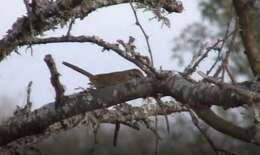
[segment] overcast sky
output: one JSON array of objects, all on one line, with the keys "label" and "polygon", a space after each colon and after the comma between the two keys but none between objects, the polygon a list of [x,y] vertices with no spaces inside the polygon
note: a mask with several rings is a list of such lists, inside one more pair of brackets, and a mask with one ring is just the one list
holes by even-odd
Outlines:
[{"label": "overcast sky", "polygon": [[[35,108],[54,100],[55,94],[49,80],[49,72],[43,60],[44,56],[49,53],[53,56],[61,74],[61,79],[66,89],[66,94],[71,94],[78,87],[86,87],[88,82],[86,78],[79,74],[62,65],[62,61],[67,61],[80,66],[92,73],[102,73],[126,69],[136,67],[111,51],[101,52],[101,48],[93,44],[85,43],[84,44],[74,43],[70,44],[54,44],[37,46],[33,46],[33,56],[29,51],[25,52],[25,48],[20,48],[19,51],[22,55],[13,54],[0,63],[0,96],[10,97],[19,105],[24,104],[26,98],[25,93],[26,87],[29,81],[33,80],[32,101]],[[118,39],[127,40],[129,36],[135,37],[138,50],[143,54],[147,54],[147,50],[145,42],[139,28],[134,25],[135,21],[133,14],[128,4],[99,9],[87,16],[84,20],[76,22],[72,29],[72,35],[97,35],[107,41],[114,42]],[[146,12],[138,11],[138,15],[142,24],[150,38],[155,63],[156,67],[162,66],[165,69],[178,69],[178,65],[171,60],[171,49],[174,45],[173,38],[177,36],[182,29],[188,24],[200,20],[199,12],[197,9],[197,0],[183,0],[185,11],[181,14],[174,13],[167,16],[171,22],[171,28],[161,26],[156,20],[150,21],[149,19],[153,17],[152,13]],[[23,0],[11,0],[7,1],[3,1],[0,6],[0,17],[1,21],[0,28],[0,37],[2,38],[5,33],[11,26],[14,21],[19,17],[25,14],[25,9],[23,4]],[[44,34],[54,36],[66,34],[66,28],[54,32],[52,31]],[[4,101],[1,99],[0,104]]]}]

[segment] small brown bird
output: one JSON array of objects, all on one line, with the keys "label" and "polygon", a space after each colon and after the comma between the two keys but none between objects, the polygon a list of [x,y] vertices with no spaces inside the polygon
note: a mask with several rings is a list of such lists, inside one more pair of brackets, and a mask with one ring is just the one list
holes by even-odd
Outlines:
[{"label": "small brown bird", "polygon": [[102,74],[98,74],[94,75],[74,65],[67,62],[63,62],[64,65],[84,75],[88,77],[91,83],[97,88],[102,88],[119,84],[124,83],[128,81],[133,79],[140,78],[144,77],[144,76],[140,70],[136,69],[131,69],[122,71],[107,73]]}]

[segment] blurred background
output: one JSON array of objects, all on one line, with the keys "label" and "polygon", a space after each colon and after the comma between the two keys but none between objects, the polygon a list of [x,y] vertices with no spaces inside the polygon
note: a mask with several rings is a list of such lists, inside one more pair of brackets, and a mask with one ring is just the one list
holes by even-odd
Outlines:
[{"label": "blurred background", "polygon": [[[67,95],[79,91],[76,88],[82,87],[87,88],[89,80],[62,65],[62,61],[67,61],[83,68],[92,73],[103,73],[137,67],[110,51],[101,52],[102,49],[93,44],[85,43],[69,43],[65,44],[54,44],[33,46],[33,50],[22,47],[18,49],[20,55],[13,53],[0,63],[0,118],[3,120],[9,117],[15,109],[16,105],[24,105],[26,101],[26,87],[29,81],[33,81],[31,99],[33,103],[33,109],[38,108],[47,103],[54,101],[55,93],[49,81],[49,71],[43,60],[44,56],[50,53],[54,58],[61,76],[62,83],[65,85]],[[166,26],[156,20],[150,20],[155,16],[150,12],[139,8],[138,13],[140,21],[150,38],[154,58],[155,66],[159,68],[181,71],[186,66],[202,45],[212,43],[218,39],[222,39],[228,24],[233,15],[230,3],[232,1],[194,0],[183,0],[184,9],[183,13],[179,14],[174,13],[166,16],[171,22],[171,27]],[[58,134],[51,137],[36,145],[41,150],[43,155],[65,154],[72,155],[99,154],[103,155],[110,154],[116,155],[145,154],[154,154],[155,144],[155,136],[148,130],[144,128],[138,131],[125,127],[120,129],[117,147],[113,147],[112,143],[114,130],[114,126],[110,124],[102,124],[98,134],[98,144],[94,144],[94,139],[92,130],[86,127],[76,128],[67,132]],[[129,36],[135,37],[138,51],[144,54],[148,54],[144,38],[140,30],[135,24],[135,20],[132,12],[128,4],[114,6],[100,9],[88,15],[84,20],[76,20],[71,32],[72,35],[96,35],[110,42],[115,42],[118,38],[127,41]],[[179,155],[203,153],[206,154],[214,154],[210,146],[198,130],[194,127],[188,114],[182,113],[177,113],[169,116],[171,128],[171,132],[167,133],[163,118],[159,118],[159,132],[163,139],[160,142],[160,147],[159,151],[160,155],[174,154]],[[259,154],[260,148],[251,144],[248,144],[224,135],[208,127],[207,132],[218,147],[234,152],[240,155],[253,154]],[[22,0],[14,0],[10,1],[3,1],[0,6],[0,17],[2,20],[0,27],[0,37],[2,38],[18,17],[26,14],[24,5]],[[236,39],[236,53],[231,55],[232,59],[230,69],[238,82],[252,78],[251,72],[248,68],[248,63],[245,58],[239,39]],[[248,109],[242,108],[231,109],[226,112],[222,108],[214,107],[215,111],[222,116],[231,121],[242,126],[249,126],[252,120],[248,115]],[[46,32],[43,37],[52,36],[60,36],[66,34],[68,27],[66,26],[58,30]],[[209,58],[199,66],[199,70],[205,71],[209,65],[216,59],[216,53],[209,54]],[[255,27],[259,26],[257,22]],[[136,105],[139,103],[132,103]]]}]

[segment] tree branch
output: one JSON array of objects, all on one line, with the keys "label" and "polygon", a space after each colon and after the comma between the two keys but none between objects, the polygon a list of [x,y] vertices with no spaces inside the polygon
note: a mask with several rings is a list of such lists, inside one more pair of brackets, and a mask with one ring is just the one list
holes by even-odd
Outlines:
[{"label": "tree branch", "polygon": [[255,76],[258,77],[260,76],[260,49],[257,40],[256,34],[256,30],[253,25],[253,24],[257,18],[253,16],[252,15],[251,13],[252,9],[249,3],[249,2],[242,0],[233,0],[233,4],[237,15],[239,17],[239,21],[240,31],[242,39],[245,49],[245,54],[246,54],[250,64],[252,70]]},{"label": "tree branch", "polygon": [[[226,135],[231,136],[238,139],[245,141],[249,143],[252,143],[254,138],[255,133],[255,129],[253,128],[243,128],[233,124],[223,119],[214,113],[212,110],[208,109],[199,109],[193,108],[193,109],[199,117],[201,119],[207,124],[218,131],[225,134]],[[259,143],[258,145],[260,145]]]},{"label": "tree branch", "polygon": [[[146,104],[139,107],[135,107],[127,104],[128,110],[126,111],[124,107],[117,107],[109,110],[105,109],[98,110],[91,112],[96,116],[92,116],[100,123],[109,123],[113,124],[117,122],[132,128],[137,129],[137,124],[139,126],[143,124],[143,126],[147,127],[145,123],[144,125],[142,121],[147,120],[148,122],[147,118],[156,114],[163,115],[165,110],[169,114],[188,111],[185,107],[178,105],[174,105],[164,104],[163,107],[164,111],[159,107],[153,104]],[[61,123],[56,123],[48,127],[43,133],[26,137],[20,139],[10,143],[6,146],[0,147],[0,152],[5,154],[3,155],[13,155],[12,152],[19,152],[19,149],[23,149],[24,147],[33,145],[45,139],[54,134],[56,134],[64,131],[69,130],[75,127],[90,127],[93,125],[90,123],[92,118],[89,117],[89,113],[84,113],[69,118],[64,120],[63,123],[67,125],[65,129]],[[132,122],[136,122],[136,125],[132,124]],[[152,129],[147,128],[153,132]]]},{"label": "tree branch", "polygon": [[[210,84],[201,82],[193,83],[179,75],[170,73],[167,78],[159,80],[147,77],[130,81],[124,84],[119,85],[96,90],[88,90],[67,96],[61,105],[65,106],[59,107],[55,110],[54,103],[50,103],[26,115],[18,116],[14,116],[0,126],[0,146],[4,145],[21,137],[33,135],[41,133],[51,125],[64,119],[86,112],[108,107],[131,100],[144,97],[153,96],[159,93],[163,96],[171,96],[182,103],[188,103],[193,100],[195,104],[191,104],[191,106],[198,106],[206,103],[209,105],[216,105],[230,107],[240,106],[248,103],[245,99],[231,90],[220,89],[219,87],[211,85]],[[230,131],[228,125],[222,126],[223,121],[217,118],[215,121],[211,119],[208,123],[217,128],[221,128],[223,133],[229,133]],[[251,134],[246,138],[241,137],[241,135],[245,135],[245,130],[241,128],[234,128],[238,130],[231,135],[247,141],[252,138]],[[220,121],[221,122],[212,124],[211,122]]]},{"label": "tree branch", "polygon": [[[36,6],[32,5],[32,14],[18,18],[16,22],[13,24],[12,28],[7,31],[7,35],[2,39],[0,41],[0,61],[2,60],[14,50],[17,49],[19,42],[27,40],[28,41],[33,41],[35,36],[40,34],[45,31],[52,29],[52,30],[56,29],[56,25],[59,24],[68,22],[70,18],[84,18],[90,13],[100,8],[113,5],[125,3],[129,3],[131,0],[98,0],[88,1],[83,3],[82,4],[83,0],[55,0],[57,1],[47,3],[39,6],[37,4]],[[182,12],[183,8],[182,4],[175,1],[170,1],[163,4],[163,8],[170,13],[173,12]],[[146,3],[148,0],[137,0],[134,2]],[[150,0],[151,2],[157,0]]]},{"label": "tree branch", "polygon": [[[112,50],[122,57],[129,61],[133,63],[148,74],[149,75],[150,75],[157,72],[155,70],[149,63],[147,63],[145,57],[140,54],[140,53],[133,50],[130,50],[129,52],[128,48],[124,49],[121,49],[117,43],[110,43],[105,41],[97,36],[86,36],[83,35],[79,36],[66,36],[58,37],[40,38],[36,38],[32,41],[23,41],[19,43],[19,47],[20,46],[26,45],[30,43],[30,45],[39,44],[59,43],[76,42],[81,43],[90,42],[88,43],[93,43],[99,46],[103,47],[104,50]],[[124,41],[120,40],[118,42],[124,45]]]},{"label": "tree branch", "polygon": [[64,98],[64,94],[65,90],[59,79],[60,74],[58,72],[54,61],[51,55],[49,54],[45,56],[44,60],[46,63],[49,69],[51,75],[50,79],[51,83],[55,90],[56,95],[55,102],[55,108],[59,107],[57,106],[62,106],[62,100],[66,99]]}]

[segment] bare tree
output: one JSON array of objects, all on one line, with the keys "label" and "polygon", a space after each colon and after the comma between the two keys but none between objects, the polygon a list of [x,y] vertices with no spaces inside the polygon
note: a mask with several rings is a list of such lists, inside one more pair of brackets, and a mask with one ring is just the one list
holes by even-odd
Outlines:
[{"label": "bare tree", "polygon": [[[202,121],[216,130],[240,140],[257,145],[260,145],[260,104],[260,84],[258,80],[260,72],[259,43],[252,22],[257,19],[249,15],[253,4],[245,0],[233,0],[232,4],[236,14],[235,26],[228,27],[224,37],[217,40],[214,44],[202,47],[199,54],[195,55],[190,63],[183,72],[177,72],[173,70],[162,70],[154,67],[152,51],[150,47],[149,38],[144,28],[139,21],[135,9],[134,4],[140,7],[146,7],[150,9],[158,20],[168,24],[167,19],[162,12],[174,12],[181,13],[183,9],[182,3],[174,0],[95,0],[91,1],[75,0],[58,0],[54,1],[44,0],[34,0],[30,1],[24,0],[27,11],[27,15],[18,19],[8,31],[6,36],[0,40],[0,59],[3,60],[20,46],[26,46],[31,47],[38,44],[63,43],[70,42],[86,42],[95,44],[106,50],[113,51],[128,61],[136,65],[143,73],[138,70],[123,71],[109,74],[93,75],[74,65],[64,62],[65,65],[89,77],[94,87],[69,95],[64,95],[63,85],[59,79],[59,74],[51,55],[47,55],[44,60],[49,68],[51,76],[50,80],[56,92],[56,100],[52,103],[47,103],[42,107],[32,111],[30,102],[31,82],[29,83],[27,93],[27,103],[25,107],[18,107],[13,116],[0,125],[0,142],[2,154],[15,154],[22,147],[29,146],[57,132],[61,132],[82,125],[93,125],[97,130],[100,123],[111,123],[116,125],[115,143],[120,124],[121,123],[137,130],[142,123],[160,139],[158,133],[149,120],[150,116],[164,115],[167,121],[167,115],[178,112],[188,112],[195,124],[205,137],[216,154],[231,153],[216,146],[203,130]],[[146,40],[149,56],[142,55],[135,47],[135,38],[131,37],[126,42],[120,39],[115,43],[108,42],[97,36],[74,36],[70,34],[71,28],[77,18],[83,18],[99,8],[124,3],[130,3],[136,20],[136,24],[140,29]],[[239,83],[235,81],[229,70],[229,56],[234,50],[234,40],[240,34],[250,66],[256,79]],[[253,107],[255,123],[248,127],[242,127],[226,120],[214,113],[211,108],[214,104],[225,109],[246,106]],[[55,29],[57,24],[66,23],[70,22],[68,33],[63,36],[41,38],[37,36],[50,29]],[[208,53],[216,50],[223,53],[210,67],[208,72],[197,71],[197,66],[207,58]],[[132,99],[153,97],[157,105],[144,105],[137,107],[132,106],[126,103]],[[173,101],[164,102],[160,97],[171,96]],[[109,83],[104,81],[110,81],[115,77],[122,77],[120,81]],[[201,76],[201,80],[196,80],[191,77],[193,73]],[[231,79],[232,83],[225,82],[226,75]],[[229,47],[227,51],[222,51],[225,44]],[[100,78],[103,83],[97,82]]]}]

